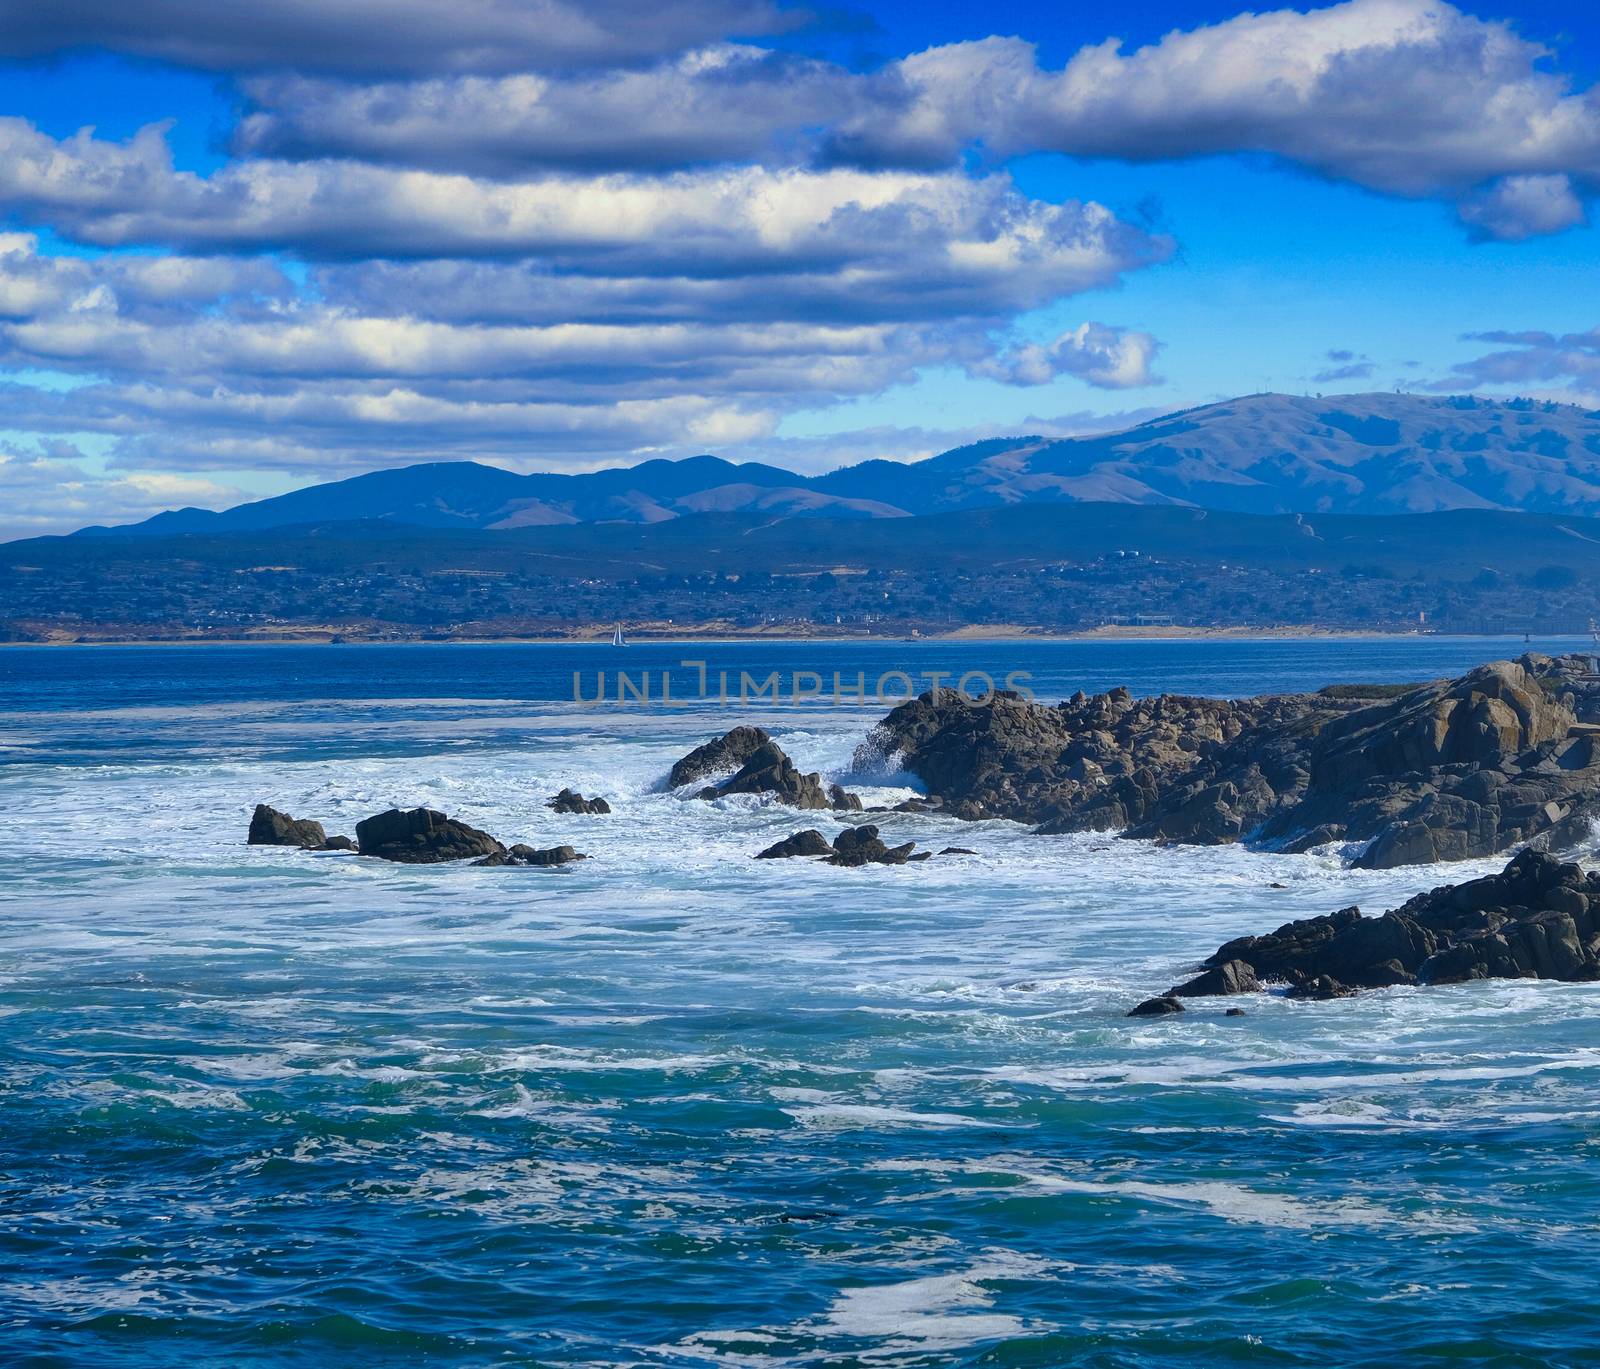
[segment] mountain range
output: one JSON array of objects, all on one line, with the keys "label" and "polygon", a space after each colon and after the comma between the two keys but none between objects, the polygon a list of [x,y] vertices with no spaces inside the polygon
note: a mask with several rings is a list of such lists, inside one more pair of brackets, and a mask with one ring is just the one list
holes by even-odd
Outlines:
[{"label": "mountain range", "polygon": [[88,527],[76,536],[215,536],[297,526],[358,522],[453,530],[505,530],[591,523],[648,524],[706,514],[763,515],[767,518],[885,519],[1020,505],[1078,503],[1174,506],[1253,514],[1401,514],[1473,509],[1600,517],[1600,411],[1533,401],[1391,394],[1320,397],[1259,394],[1170,414],[1119,432],[1074,439],[1019,437],[978,442],[912,464],[874,459],[810,478],[769,464],[731,462],[709,455],[578,474],[519,474],[470,462],[431,463],[375,472],[217,511],[186,507],[118,528]]}]

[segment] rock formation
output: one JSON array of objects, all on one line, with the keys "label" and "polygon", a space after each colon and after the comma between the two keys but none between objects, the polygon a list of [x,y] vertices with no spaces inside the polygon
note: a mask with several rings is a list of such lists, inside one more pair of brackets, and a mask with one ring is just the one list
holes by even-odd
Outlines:
[{"label": "rock formation", "polygon": [[360,854],[403,863],[437,863],[477,857],[505,855],[506,848],[491,835],[436,811],[420,807],[412,810],[392,809],[361,821],[356,828]]},{"label": "rock formation", "polygon": [[569,845],[543,849],[535,849],[524,844],[518,843],[503,851],[491,854],[472,862],[476,866],[498,867],[511,866],[542,867],[555,867],[589,858]]},{"label": "rock formation", "polygon": [[945,799],[943,810],[961,818],[1001,817],[1032,824],[1045,834],[1095,830],[1194,845],[1249,841],[1291,852],[1334,841],[1362,845],[1355,863],[1371,868],[1482,857],[1533,839],[1548,844],[1577,840],[1600,813],[1600,682],[1589,676],[1584,658],[1527,657],[1488,664],[1458,679],[1404,689],[1340,687],[1312,695],[1272,696],[1234,701],[1170,696],[1136,699],[1125,689],[1045,707],[1004,692],[981,704],[953,691],[937,691],[900,705],[874,730],[857,762],[866,765],[892,755]]},{"label": "rock formation", "polygon": [[247,844],[252,845],[292,847],[303,849],[315,849],[325,847],[329,841],[321,823],[307,819],[298,819],[264,804],[258,804],[254,810],[248,831]]},{"label": "rock formation", "polygon": [[612,811],[608,802],[601,797],[588,798],[568,787],[564,788],[545,802],[547,807],[558,813],[585,815],[607,815]]},{"label": "rock formation", "polygon": [[833,842],[834,854],[827,858],[827,863],[842,866],[859,866],[869,864],[903,865],[914,856],[915,841],[890,848],[881,839],[878,826],[870,824],[844,829]]},{"label": "rock formation", "polygon": [[805,829],[775,843],[757,854],[756,859],[776,859],[821,856],[831,856],[835,849],[817,829]]},{"label": "rock formation", "polygon": [[797,808],[815,810],[862,811],[860,798],[836,785],[824,792],[819,773],[801,773],[780,746],[758,728],[736,728],[723,737],[692,752],[673,767],[672,777],[692,771],[705,763],[695,759],[713,750],[719,757],[743,751],[751,737],[758,735],[765,739],[748,752],[740,768],[721,783],[700,789],[698,798],[710,800],[737,794],[770,794],[778,801]]},{"label": "rock formation", "polygon": [[1292,997],[1335,998],[1361,989],[1414,984],[1445,984],[1485,978],[1536,978],[1575,981],[1600,980],[1600,876],[1537,851],[1525,850],[1497,874],[1424,893],[1377,918],[1365,918],[1357,907],[1285,924],[1268,935],[1240,937],[1223,945],[1206,962],[1202,975],[1169,991],[1169,996],[1186,997],[1253,991],[1261,982],[1288,984]]},{"label": "rock formation", "polygon": [[761,748],[772,740],[763,728],[751,726],[738,726],[721,736],[696,748],[674,764],[667,779],[670,787],[677,788],[710,776],[730,774],[740,769]]}]

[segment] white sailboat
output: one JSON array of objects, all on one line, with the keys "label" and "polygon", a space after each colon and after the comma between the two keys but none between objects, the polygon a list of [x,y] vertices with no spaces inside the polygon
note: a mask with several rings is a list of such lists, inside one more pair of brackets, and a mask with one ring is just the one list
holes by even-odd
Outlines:
[{"label": "white sailboat", "polygon": [[625,639],[621,623],[619,622],[615,628],[612,643],[613,647],[624,647],[628,645]]}]

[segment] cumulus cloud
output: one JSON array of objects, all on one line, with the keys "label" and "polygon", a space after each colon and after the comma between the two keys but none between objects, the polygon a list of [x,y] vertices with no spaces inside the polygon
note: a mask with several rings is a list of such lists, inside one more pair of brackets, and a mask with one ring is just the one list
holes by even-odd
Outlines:
[{"label": "cumulus cloud", "polygon": [[367,74],[422,74],[562,69],[632,63],[739,34],[751,36],[793,26],[797,19],[766,0],[696,0],[692,3],[641,5],[634,0],[275,0],[266,5],[219,3],[215,0],[49,0],[0,0],[0,56],[36,57],[97,48],[214,71],[287,69]]},{"label": "cumulus cloud", "polygon": [[1075,376],[1100,389],[1120,389],[1147,386],[1161,383],[1150,368],[1160,343],[1149,333],[1087,321],[1046,344],[1024,344],[972,365],[973,374],[1018,386],[1044,385],[1063,375]]},{"label": "cumulus cloud", "polygon": [[1513,242],[1560,232],[1584,222],[1587,214],[1568,175],[1517,175],[1502,178],[1484,190],[1467,197],[1459,206],[1462,221],[1484,238]]}]

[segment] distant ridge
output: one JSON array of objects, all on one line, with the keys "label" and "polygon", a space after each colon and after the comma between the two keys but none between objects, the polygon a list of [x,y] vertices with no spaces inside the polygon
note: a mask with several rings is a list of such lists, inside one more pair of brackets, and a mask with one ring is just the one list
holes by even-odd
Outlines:
[{"label": "distant ridge", "polygon": [[602,523],[648,524],[705,513],[749,513],[781,518],[877,519],[1026,504],[1097,503],[1183,506],[1241,513],[1401,514],[1473,509],[1600,516],[1600,412],[1539,402],[1389,394],[1319,397],[1260,394],[1177,412],[1116,433],[1076,439],[1004,438],[971,444],[913,464],[871,460],[813,478],[761,463],[734,463],[709,455],[574,475],[520,475],[470,462],[431,463],[375,472],[215,512],[189,507],[121,528],[84,528],[78,535],[171,536],[254,532],[283,527],[372,520],[402,526],[464,530]]}]

